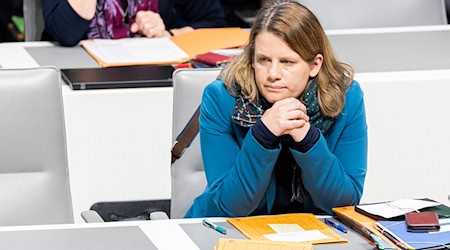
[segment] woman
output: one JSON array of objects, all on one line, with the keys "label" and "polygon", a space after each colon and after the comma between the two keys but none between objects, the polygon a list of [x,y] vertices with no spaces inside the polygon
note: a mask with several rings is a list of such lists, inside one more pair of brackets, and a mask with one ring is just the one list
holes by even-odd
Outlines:
[{"label": "woman", "polygon": [[186,217],[226,216],[230,217],[298,212],[332,213],[332,207],[358,204],[362,194],[367,165],[367,129],[362,91],[358,83],[354,81],[351,67],[337,61],[320,23],[310,11],[295,1],[280,1],[265,6],[259,13],[250,35],[250,40],[242,55],[230,64],[222,73],[220,79],[208,85],[204,92],[201,106],[200,129],[202,155],[208,185],[203,194],[196,198]]},{"label": "woman", "polygon": [[42,0],[45,25],[44,40],[55,40],[64,46],[74,46],[83,38],[93,38],[114,39],[139,36],[154,37],[160,37],[181,34],[196,28],[220,27],[225,25],[225,18],[219,0],[165,0],[161,1],[155,0]]}]

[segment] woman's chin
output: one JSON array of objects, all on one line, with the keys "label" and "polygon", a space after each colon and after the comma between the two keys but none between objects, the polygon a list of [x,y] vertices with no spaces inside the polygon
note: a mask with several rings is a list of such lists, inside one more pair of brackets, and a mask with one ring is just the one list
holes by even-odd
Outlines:
[{"label": "woman's chin", "polygon": [[287,98],[287,97],[283,95],[274,94],[270,94],[263,97],[268,101],[268,102],[273,104],[274,103],[276,102],[284,99]]}]

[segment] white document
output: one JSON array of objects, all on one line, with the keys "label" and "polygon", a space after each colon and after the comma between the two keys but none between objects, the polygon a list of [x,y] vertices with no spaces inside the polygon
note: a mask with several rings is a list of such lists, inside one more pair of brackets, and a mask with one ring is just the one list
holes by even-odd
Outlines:
[{"label": "white document", "polygon": [[304,229],[297,224],[268,224],[268,226],[272,228],[276,233],[283,233],[294,232],[298,232],[305,231]]},{"label": "white document", "polygon": [[178,61],[190,57],[185,52],[167,37],[161,38],[134,38],[112,39],[95,39],[91,41],[84,41],[83,46],[96,56],[108,64],[133,63],[152,63]]},{"label": "white document", "polygon": [[294,232],[286,233],[268,234],[264,234],[263,236],[268,239],[272,241],[289,242],[301,242],[312,241],[321,240],[329,238],[329,237],[318,230],[306,230],[308,231]]},{"label": "white document", "polygon": [[411,199],[403,199],[401,200],[397,200],[395,201],[376,204],[363,205],[359,205],[358,208],[367,212],[371,214],[380,216],[386,218],[392,218],[403,215],[407,213],[412,212],[425,208],[432,207],[440,205],[441,203],[428,201]]}]

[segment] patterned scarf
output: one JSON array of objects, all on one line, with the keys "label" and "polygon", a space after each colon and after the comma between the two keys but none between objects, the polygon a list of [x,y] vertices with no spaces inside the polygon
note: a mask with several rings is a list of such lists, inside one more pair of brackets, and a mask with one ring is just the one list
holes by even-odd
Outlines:
[{"label": "patterned scarf", "polygon": [[[261,118],[266,109],[270,108],[271,104],[261,97],[256,99],[255,101],[251,101],[246,93],[238,86],[236,86],[237,93],[240,93],[236,100],[235,106],[232,113],[232,120],[234,122],[242,127],[251,127]],[[308,85],[300,99],[307,109],[307,114],[310,118],[310,123],[324,134],[326,134],[331,127],[334,121],[334,118],[325,117],[321,112],[318,100],[317,87],[317,83],[314,78]],[[303,202],[307,192],[302,183],[300,168],[297,164],[288,150],[282,150],[280,157],[285,158],[277,161],[292,168],[292,195],[291,202]],[[282,136],[281,140],[282,146],[287,144],[293,139],[289,136]],[[285,155],[287,151],[289,155]]]},{"label": "patterned scarf", "polygon": [[[271,105],[261,97],[251,102],[248,96],[240,87],[236,87],[240,93],[236,100],[235,106],[232,114],[232,118],[235,123],[243,127],[251,127],[261,118],[266,109],[268,109]],[[334,119],[323,116],[319,105],[317,91],[317,83],[314,78],[308,85],[302,97],[300,97],[307,109],[307,114],[310,118],[310,123],[324,134],[327,132],[333,123]]]},{"label": "patterned scarf", "polygon": [[97,3],[95,15],[89,26],[88,38],[116,39],[130,37],[138,37],[142,35],[135,33],[130,33],[130,25],[136,21],[134,19],[137,12],[143,10],[150,10],[154,12],[158,12],[158,0],[128,0],[128,6],[125,10],[122,8],[122,4],[120,0],[98,0]]}]

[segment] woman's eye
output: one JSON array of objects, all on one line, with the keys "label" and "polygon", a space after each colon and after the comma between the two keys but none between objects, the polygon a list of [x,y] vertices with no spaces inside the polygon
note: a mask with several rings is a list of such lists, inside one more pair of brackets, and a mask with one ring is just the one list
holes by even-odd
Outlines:
[{"label": "woman's eye", "polygon": [[288,65],[290,65],[294,63],[293,61],[287,60],[282,60],[281,63]]},{"label": "woman's eye", "polygon": [[262,57],[264,58],[259,58],[258,61],[261,62],[268,62],[269,60],[270,59],[266,58]]}]

